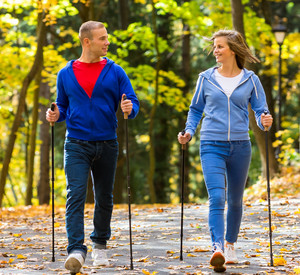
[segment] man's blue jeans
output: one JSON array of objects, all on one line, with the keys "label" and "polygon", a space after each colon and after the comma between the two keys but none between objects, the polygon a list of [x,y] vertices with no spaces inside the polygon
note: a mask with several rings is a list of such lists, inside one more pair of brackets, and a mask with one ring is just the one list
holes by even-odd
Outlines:
[{"label": "man's blue jeans", "polygon": [[67,250],[69,254],[73,250],[81,250],[86,256],[87,248],[84,244],[84,209],[86,197],[88,176],[91,170],[93,185],[95,203],[94,216],[94,230],[90,236],[93,242],[97,244],[106,245],[106,241],[109,240],[111,233],[110,225],[113,207],[113,189],[118,153],[118,144],[117,140],[101,141],[85,141],[67,137],[65,142],[64,163],[67,185],[66,220],[66,226],[68,241]]},{"label": "man's blue jeans", "polygon": [[[200,153],[203,173],[209,199],[209,228],[213,247],[218,243],[224,250],[224,213],[226,196],[227,194],[227,203],[228,207],[227,211],[226,241],[232,243],[236,242],[238,237],[241,221],[243,209],[243,194],[247,178],[251,157],[251,144],[249,140],[241,141],[230,141],[232,142],[202,140],[200,146]],[[225,176],[227,185],[225,188]]]}]

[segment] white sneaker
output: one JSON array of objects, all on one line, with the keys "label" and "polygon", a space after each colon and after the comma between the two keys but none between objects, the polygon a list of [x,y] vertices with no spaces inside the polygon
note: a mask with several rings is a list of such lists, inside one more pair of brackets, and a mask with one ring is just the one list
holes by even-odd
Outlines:
[{"label": "white sneaker", "polygon": [[234,264],[238,263],[238,261],[234,247],[234,245],[230,244],[225,244],[225,248],[224,255],[225,253],[226,264]]},{"label": "white sneaker", "polygon": [[93,248],[92,254],[92,258],[94,262],[93,261],[93,266],[105,266],[109,265],[109,263],[106,252],[106,249],[101,249]]},{"label": "white sneaker", "polygon": [[210,260],[210,265],[213,266],[214,271],[217,272],[224,272],[226,271],[226,267],[224,266],[225,260],[225,258],[222,250],[220,245],[216,244],[214,250],[213,254]]},{"label": "white sneaker", "polygon": [[81,253],[79,252],[73,252],[72,254],[71,252],[65,262],[65,268],[71,272],[69,273],[79,273],[79,272],[83,273],[83,271],[82,267],[85,261],[85,260]]}]

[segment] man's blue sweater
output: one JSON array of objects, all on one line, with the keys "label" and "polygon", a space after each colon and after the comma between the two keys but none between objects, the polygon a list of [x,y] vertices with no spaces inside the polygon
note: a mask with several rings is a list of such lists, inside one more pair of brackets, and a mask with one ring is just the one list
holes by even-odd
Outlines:
[{"label": "man's blue sweater", "polygon": [[133,102],[133,108],[129,118],[134,118],[137,114],[139,110],[139,102],[135,94],[129,79],[124,70],[107,57],[107,63],[100,74],[96,82],[91,98],[87,94],[79,84],[75,76],[72,66],[74,60],[68,62],[66,66],[58,72],[57,81],[57,97],[56,102],[60,112],[60,116],[58,122],[66,120],[67,129],[66,136],[83,140],[94,141],[111,140],[117,137],[116,133],[117,123],[116,111],[124,93],[126,94],[127,98]]}]

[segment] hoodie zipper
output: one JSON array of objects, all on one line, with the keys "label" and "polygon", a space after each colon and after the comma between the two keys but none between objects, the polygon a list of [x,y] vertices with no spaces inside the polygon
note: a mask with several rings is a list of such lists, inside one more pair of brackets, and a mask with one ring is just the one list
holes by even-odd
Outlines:
[{"label": "hoodie zipper", "polygon": [[[226,95],[228,100],[228,137],[227,137],[229,142],[230,140],[230,132],[231,128],[230,115],[230,96],[227,96],[225,92],[219,87],[213,83],[213,82],[208,79],[207,79],[210,83]],[[231,94],[240,86],[244,83],[249,79],[249,77],[245,79],[245,80],[238,84],[238,85],[233,91]],[[252,82],[254,86],[257,99],[258,99],[258,96],[256,87],[252,78],[252,76],[250,76]]]},{"label": "hoodie zipper", "polygon": [[223,93],[225,94],[227,98],[228,108],[228,136],[227,134],[228,138],[227,136],[228,141],[230,141],[230,131],[231,127],[230,118],[230,96],[227,96],[225,92],[219,87],[213,83],[213,82],[208,79],[209,82]]}]

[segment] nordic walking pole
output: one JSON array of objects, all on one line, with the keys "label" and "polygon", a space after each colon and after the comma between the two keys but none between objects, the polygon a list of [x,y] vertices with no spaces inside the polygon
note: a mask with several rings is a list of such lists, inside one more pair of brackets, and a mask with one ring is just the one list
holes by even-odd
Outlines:
[{"label": "nordic walking pole", "polygon": [[[131,198],[130,181],[129,162],[129,158],[128,139],[128,113],[124,113],[125,127],[126,145],[126,154],[127,172],[127,183],[128,201],[128,208],[129,222],[129,226],[130,244],[130,269],[133,270],[133,265],[132,246],[132,240],[131,221]],[[124,95],[122,100],[126,100],[127,99],[126,95]]]},{"label": "nordic walking pole", "polygon": [[[52,170],[52,174],[51,178],[52,184],[52,192],[51,190],[52,198],[52,262],[55,262],[54,243],[54,122],[52,122],[50,123],[51,127],[51,147],[52,151],[51,156],[52,162],[51,166]],[[54,111],[55,107],[55,106],[52,102],[51,107],[51,111]]]},{"label": "nordic walking pole", "polygon": [[[270,247],[270,265],[273,266],[273,260],[272,243],[272,231],[271,212],[271,207],[270,192],[270,188],[269,169],[269,164],[268,145],[268,129],[269,128],[265,127],[265,137],[266,155],[266,169],[267,185],[268,201],[268,205],[269,223],[269,229]],[[266,115],[269,113],[265,109],[264,114]]]},{"label": "nordic walking pole", "polygon": [[[182,151],[182,155],[181,172],[181,231],[180,236],[181,240],[180,241],[180,259],[182,262],[183,258],[183,219],[184,201],[184,176],[185,156],[186,144],[182,144],[181,153]],[[185,130],[184,129],[181,133],[181,135],[183,135],[185,134]]]}]

